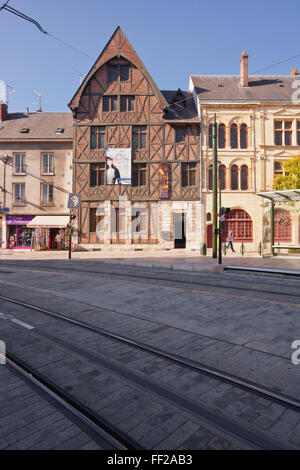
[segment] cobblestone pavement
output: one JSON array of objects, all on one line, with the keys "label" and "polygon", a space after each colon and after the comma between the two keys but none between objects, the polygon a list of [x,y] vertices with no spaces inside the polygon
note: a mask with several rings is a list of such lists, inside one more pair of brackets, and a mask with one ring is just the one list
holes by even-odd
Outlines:
[{"label": "cobblestone pavement", "polygon": [[[122,334],[245,378],[300,399],[300,367],[291,364],[291,342],[300,338],[298,315],[300,303],[299,281],[283,281],[279,279],[255,278],[233,275],[201,275],[166,273],[131,267],[112,266],[82,261],[72,263],[70,272],[62,270],[71,266],[63,261],[36,261],[35,268],[26,268],[26,263],[20,262],[15,266],[3,265],[0,269],[0,294],[26,301]],[[70,359],[62,366],[63,356],[56,351],[51,351],[52,365],[41,359],[42,346],[38,345],[34,353],[25,329],[15,325],[13,329],[2,330],[2,336],[20,352],[67,386],[73,387],[82,399],[94,399],[106,415],[120,427],[149,448],[239,448],[243,448],[243,443],[232,440],[204,423],[149,397],[138,397],[136,391],[115,381],[101,370]],[[93,332],[84,332],[53,321],[43,315],[0,301],[0,311],[51,331],[55,335],[117,362],[125,365],[138,373],[171,387],[193,401],[212,406],[225,416],[232,417],[293,446],[300,447],[300,425],[299,414],[283,406],[258,397],[211,378],[201,377],[194,371],[184,371],[178,365],[170,364],[159,358],[154,359],[146,354],[95,336]],[[243,292],[231,290],[231,285],[244,286]],[[151,273],[151,279],[144,279],[146,273]],[[49,347],[44,352],[49,358]],[[171,282],[175,275],[178,283]],[[260,287],[262,292],[252,289]],[[18,340],[16,345],[16,327]]]},{"label": "cobblestone pavement", "polygon": [[6,365],[0,365],[0,449],[12,450],[31,449],[58,449],[73,450],[77,449],[84,450],[101,450],[103,448],[65,414],[52,402],[21,378]]}]

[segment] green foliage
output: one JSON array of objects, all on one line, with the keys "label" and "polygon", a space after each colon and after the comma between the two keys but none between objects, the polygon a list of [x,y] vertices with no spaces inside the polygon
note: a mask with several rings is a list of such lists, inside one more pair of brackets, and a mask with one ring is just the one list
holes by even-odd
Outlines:
[{"label": "green foliage", "polygon": [[300,189],[300,156],[297,156],[283,163],[282,165],[285,175],[279,175],[274,178],[274,189],[279,190]]}]

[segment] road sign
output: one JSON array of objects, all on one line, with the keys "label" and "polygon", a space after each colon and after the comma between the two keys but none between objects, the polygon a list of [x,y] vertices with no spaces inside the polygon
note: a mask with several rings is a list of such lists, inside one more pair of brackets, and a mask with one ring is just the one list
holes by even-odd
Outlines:
[{"label": "road sign", "polygon": [[80,208],[81,204],[82,197],[80,193],[70,193],[69,197],[68,198],[68,208],[71,209],[76,209]]}]

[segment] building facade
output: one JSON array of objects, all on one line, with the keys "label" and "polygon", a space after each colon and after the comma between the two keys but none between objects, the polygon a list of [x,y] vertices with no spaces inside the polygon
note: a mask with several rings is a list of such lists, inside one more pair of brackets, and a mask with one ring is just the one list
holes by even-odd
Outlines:
[{"label": "building facade", "polygon": [[68,196],[72,189],[72,150],[73,146],[72,117],[71,113],[7,113],[7,105],[2,102],[1,106],[0,139],[0,187],[0,202],[1,242],[2,248],[19,249],[57,249],[57,233],[61,238],[61,246],[65,247],[68,239],[65,235],[65,230],[69,219],[67,205]]},{"label": "building facade", "polygon": [[[82,205],[78,213],[78,246],[90,249],[170,249],[178,246],[193,249],[199,249],[199,229],[197,225],[200,203],[199,119],[191,91],[160,91],[119,26],[68,105],[73,112],[74,128],[73,190],[82,195]],[[127,150],[130,178],[123,185],[122,171],[117,173],[108,156],[113,149]],[[113,181],[109,176],[114,171],[117,176]]]},{"label": "building facade", "polygon": [[[267,249],[270,234],[268,213],[270,207],[256,193],[273,189],[274,176],[283,172],[282,167],[283,162],[299,154],[300,136],[300,106],[296,91],[300,84],[297,70],[290,76],[248,76],[248,55],[244,52],[240,60],[240,76],[190,76],[190,90],[193,94],[201,125],[201,189],[204,208],[201,219],[202,235],[200,242],[207,242],[208,248],[212,246],[212,127],[216,115],[218,146],[218,173],[221,190],[222,206],[231,208],[230,214],[226,214],[225,240],[228,230],[232,230],[237,250],[243,242],[247,251],[258,251],[260,244]],[[275,243],[299,245],[299,215],[296,208],[282,204],[275,209]]]}]

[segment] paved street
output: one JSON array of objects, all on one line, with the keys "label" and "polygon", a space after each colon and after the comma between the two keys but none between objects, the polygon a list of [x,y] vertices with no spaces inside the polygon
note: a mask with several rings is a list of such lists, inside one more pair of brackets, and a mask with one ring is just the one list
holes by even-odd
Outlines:
[{"label": "paved street", "polygon": [[[255,383],[270,390],[300,400],[300,367],[291,363],[292,342],[300,338],[298,314],[300,305],[299,290],[300,280],[258,275],[227,273],[222,274],[185,272],[126,265],[102,263],[98,259],[50,260],[18,260],[14,256],[3,260],[0,267],[0,296],[43,308],[150,346]],[[204,375],[144,351],[134,349],[128,344],[122,344],[77,325],[73,325],[1,298],[0,302],[1,322],[1,336],[10,351],[72,393],[89,407],[93,407],[108,420],[145,448],[178,449],[255,448],[237,434],[225,432],[226,425],[249,427],[288,447],[300,448],[300,416],[297,411],[232,385]],[[211,422],[198,411],[211,408],[224,418],[224,423]],[[148,381],[146,392],[135,384],[141,379]],[[184,260],[187,264],[192,257],[184,256]],[[191,413],[191,404],[199,407]],[[117,366],[123,370],[116,372],[113,368]],[[166,390],[171,390],[175,395],[170,396]]]}]

